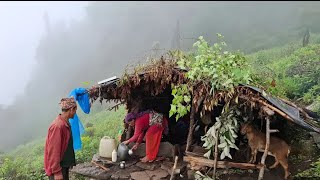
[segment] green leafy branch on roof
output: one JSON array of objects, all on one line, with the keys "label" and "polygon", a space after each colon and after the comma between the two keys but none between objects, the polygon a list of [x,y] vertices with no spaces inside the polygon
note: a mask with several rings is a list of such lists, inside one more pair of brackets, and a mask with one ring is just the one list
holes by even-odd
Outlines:
[{"label": "green leafy branch on roof", "polygon": [[[251,76],[250,68],[243,54],[239,52],[233,52],[225,51],[222,49],[228,45],[223,41],[223,35],[217,34],[218,38],[218,42],[211,46],[206,42],[202,36],[199,37],[199,39],[193,46],[197,48],[196,52],[184,53],[180,52],[176,54],[178,59],[177,63],[180,68],[188,69],[186,75],[188,79],[188,87],[193,88],[199,83],[203,83],[207,85],[206,87],[210,87],[210,95],[214,96],[217,91],[229,91],[233,92],[234,88],[240,84],[248,84],[252,81]],[[194,95],[193,89],[190,89],[191,94],[181,90],[183,89],[179,85],[173,87],[173,95],[178,94],[174,99],[173,105],[179,106],[183,105],[187,107],[191,102],[189,101],[182,101],[180,96],[188,96],[190,100],[192,95]],[[183,117],[187,112],[182,110],[178,113],[174,107],[176,106],[172,106],[171,115],[180,114],[176,116]]]},{"label": "green leafy branch on roof", "polygon": [[[246,59],[240,51],[232,52],[223,49],[228,45],[223,40],[224,37],[220,34],[217,33],[218,41],[211,46],[201,35],[197,42],[192,45],[196,48],[195,52],[184,53],[180,51],[176,51],[177,64],[180,68],[187,69],[186,77],[188,78],[187,84],[173,86],[172,91],[174,98],[171,105],[170,113],[170,117],[175,115],[177,119],[186,115],[190,110],[190,106],[198,103],[199,98],[203,92],[207,92],[206,94],[212,98],[206,98],[204,105],[204,109],[210,112],[219,102],[218,98],[215,98],[217,94],[225,94],[225,106],[222,115],[218,119],[217,123],[209,129],[206,135],[202,139],[205,143],[204,145],[208,151],[205,156],[209,158],[213,150],[215,140],[218,138],[220,143],[219,145],[219,149],[223,149],[221,156],[223,160],[226,156],[232,158],[230,154],[230,148],[238,149],[234,143],[235,134],[238,129],[237,119],[231,115],[234,110],[228,107],[232,99],[237,103],[237,97],[234,88],[241,84],[250,84],[252,81],[250,67]],[[218,131],[223,132],[218,136],[211,132]]]}]

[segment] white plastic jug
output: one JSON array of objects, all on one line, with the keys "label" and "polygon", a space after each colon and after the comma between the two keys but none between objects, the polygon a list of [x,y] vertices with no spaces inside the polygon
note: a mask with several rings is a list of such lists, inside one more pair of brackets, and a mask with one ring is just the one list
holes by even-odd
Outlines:
[{"label": "white plastic jug", "polygon": [[99,151],[99,155],[102,157],[108,158],[112,158],[112,153],[115,148],[116,150],[116,140],[111,138],[107,136],[104,136],[100,141]]}]

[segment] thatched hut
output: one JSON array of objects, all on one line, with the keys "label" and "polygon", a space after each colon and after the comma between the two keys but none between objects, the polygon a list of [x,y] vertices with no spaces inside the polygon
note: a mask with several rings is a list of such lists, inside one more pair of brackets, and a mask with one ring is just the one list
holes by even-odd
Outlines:
[{"label": "thatched hut", "polygon": [[[317,124],[320,120],[316,114],[287,100],[271,96],[261,88],[245,85],[240,85],[234,88],[233,92],[222,91],[218,92],[213,96],[209,95],[210,88],[204,81],[200,81],[196,86],[188,88],[192,93],[191,110],[186,116],[181,118],[187,121],[187,127],[179,131],[176,127],[177,122],[174,117],[169,117],[170,106],[173,98],[171,92],[172,85],[185,84],[188,80],[184,74],[189,70],[177,68],[175,61],[167,57],[163,57],[159,60],[153,62],[148,65],[135,70],[131,73],[127,73],[121,78],[113,78],[103,81],[89,89],[90,97],[92,101],[115,101],[121,104],[125,104],[129,112],[137,102],[143,103],[143,108],[151,108],[163,113],[169,120],[170,133],[166,140],[184,147],[186,157],[185,158],[194,168],[198,167],[207,166],[222,168],[232,167],[243,168],[254,168],[264,170],[263,166],[244,163],[233,163],[225,161],[214,161],[199,157],[196,153],[191,153],[192,147],[196,144],[201,144],[200,137],[204,135],[206,129],[215,123],[215,118],[221,114],[222,106],[227,102],[236,103],[243,115],[252,120],[257,125],[267,134],[274,128],[280,131],[274,134],[288,140],[286,132],[289,128],[301,128],[315,132],[320,133],[320,128]],[[209,111],[210,116],[208,122],[204,122],[203,114],[208,114]],[[131,134],[123,135],[123,140],[127,138]],[[265,164],[263,159],[262,165]]]}]

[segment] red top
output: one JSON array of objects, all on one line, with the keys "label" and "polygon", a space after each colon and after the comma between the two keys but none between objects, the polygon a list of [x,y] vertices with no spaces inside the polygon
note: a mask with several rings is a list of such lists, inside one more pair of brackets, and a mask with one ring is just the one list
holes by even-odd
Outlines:
[{"label": "red top", "polygon": [[[142,116],[136,119],[135,124],[135,126],[134,135],[128,140],[130,144],[132,142],[136,142],[140,143],[142,142],[145,135],[145,131],[149,128],[149,121],[150,113],[147,113]],[[166,118],[164,116],[163,123],[163,127],[157,127],[160,129],[164,129],[165,125],[166,127],[168,123]]]},{"label": "red top", "polygon": [[149,128],[149,113],[147,113],[142,116],[136,119],[135,124],[134,130],[134,134],[128,141],[130,142],[128,143],[135,142],[141,143],[144,137],[145,131],[146,130]]},{"label": "red top", "polygon": [[50,176],[54,174],[61,173],[61,169],[60,163],[67,148],[69,139],[70,137],[70,126],[67,120],[62,119],[61,114],[59,114],[49,127],[45,145],[44,154],[44,166],[47,176]]}]

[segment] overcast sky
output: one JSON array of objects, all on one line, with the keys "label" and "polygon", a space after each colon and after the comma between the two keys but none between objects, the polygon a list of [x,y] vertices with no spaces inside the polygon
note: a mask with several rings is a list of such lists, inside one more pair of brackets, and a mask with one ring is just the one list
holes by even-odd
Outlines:
[{"label": "overcast sky", "polygon": [[66,22],[70,21],[71,19],[80,20],[85,14],[85,10],[84,8],[89,2],[62,2],[46,2],[42,1],[36,2],[29,1],[23,2],[15,1],[17,2],[0,2],[0,81],[1,85],[0,92],[0,104],[7,105],[11,104],[16,96],[23,93],[25,86],[31,77],[31,73],[35,64],[35,51],[41,36],[44,34],[45,28],[43,15],[45,11],[47,11],[52,24],[62,20]]}]

